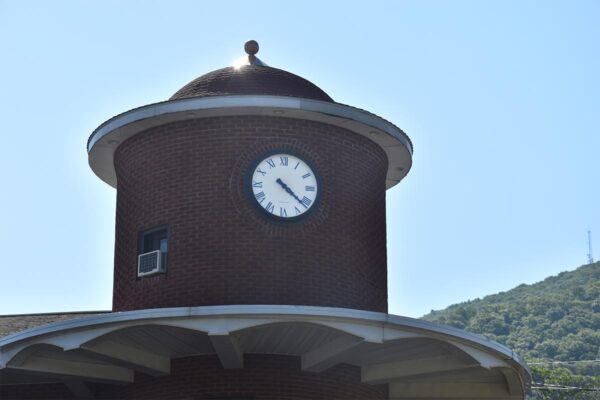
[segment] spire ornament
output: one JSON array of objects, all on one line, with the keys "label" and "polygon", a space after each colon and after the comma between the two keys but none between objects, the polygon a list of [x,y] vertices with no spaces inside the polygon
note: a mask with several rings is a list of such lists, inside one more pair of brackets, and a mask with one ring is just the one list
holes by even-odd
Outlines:
[{"label": "spire ornament", "polygon": [[259,50],[259,43],[255,40],[248,40],[244,45],[244,49],[248,56],[243,56],[235,60],[233,64],[234,68],[239,69],[246,65],[261,66],[268,66],[255,55]]}]

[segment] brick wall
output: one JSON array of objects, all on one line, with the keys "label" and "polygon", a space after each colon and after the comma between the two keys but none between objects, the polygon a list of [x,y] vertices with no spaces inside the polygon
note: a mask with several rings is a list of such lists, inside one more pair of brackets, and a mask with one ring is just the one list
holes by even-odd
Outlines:
[{"label": "brick wall", "polygon": [[69,390],[65,384],[61,383],[43,383],[45,384],[13,385],[0,385],[0,399],[5,400],[42,400],[75,399],[75,397]]},{"label": "brick wall", "polygon": [[[171,360],[171,375],[159,377],[152,377],[142,374],[136,374],[134,383],[126,385],[112,385],[86,382],[88,387],[97,399],[141,399],[230,400],[363,400],[388,399],[388,385],[368,385],[360,382],[360,368],[346,364],[339,365],[320,373],[304,372],[300,370],[300,361],[298,357],[274,355],[245,355],[244,369],[223,370],[217,356],[198,356]],[[17,385],[0,386],[0,400],[49,399],[71,399],[76,398],[63,383],[49,383],[47,384]]]},{"label": "brick wall", "polygon": [[216,356],[204,356],[176,359],[172,361],[172,375],[154,378],[137,374],[135,383],[126,386],[98,387],[95,391],[98,399],[169,399],[210,400],[223,399],[256,400],[346,400],[360,399],[364,400],[387,399],[387,385],[368,385],[360,383],[360,368],[343,364],[318,374],[301,371],[299,357],[265,355],[246,355],[244,369],[223,370]]},{"label": "brick wall", "polygon": [[[150,129],[131,138],[119,146],[114,159],[118,180],[113,311],[161,307],[237,304],[286,304],[342,307],[387,312],[387,280],[385,214],[385,177],[388,163],[385,153],[371,141],[344,129],[314,122],[276,117],[241,116],[182,121]],[[259,155],[273,149],[289,149],[311,162],[321,176],[320,201],[307,218],[293,223],[282,223],[266,217],[255,205],[244,184],[247,170]],[[140,279],[136,278],[138,232],[164,225],[169,227],[168,270],[166,274]]]}]

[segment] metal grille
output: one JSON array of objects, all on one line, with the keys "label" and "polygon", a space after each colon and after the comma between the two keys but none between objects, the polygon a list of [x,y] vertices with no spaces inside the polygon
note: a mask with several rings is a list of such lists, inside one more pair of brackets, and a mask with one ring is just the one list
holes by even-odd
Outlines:
[{"label": "metal grille", "polygon": [[138,276],[140,276],[161,271],[161,251],[159,250],[154,251],[139,255],[138,260]]}]

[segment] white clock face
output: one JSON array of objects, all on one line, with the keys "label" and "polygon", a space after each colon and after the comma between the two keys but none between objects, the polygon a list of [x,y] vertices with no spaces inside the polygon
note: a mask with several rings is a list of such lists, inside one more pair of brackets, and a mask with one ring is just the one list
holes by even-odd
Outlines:
[{"label": "white clock face", "polygon": [[319,189],[316,175],[308,164],[298,157],[293,155],[283,153],[271,154],[263,160],[259,162],[252,173],[251,181],[252,191],[255,199],[261,208],[274,216],[285,219],[298,217],[304,214],[314,206]]}]

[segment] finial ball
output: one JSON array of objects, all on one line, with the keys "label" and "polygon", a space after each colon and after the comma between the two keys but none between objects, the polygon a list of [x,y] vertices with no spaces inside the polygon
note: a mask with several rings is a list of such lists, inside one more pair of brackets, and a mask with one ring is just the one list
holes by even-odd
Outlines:
[{"label": "finial ball", "polygon": [[255,55],[259,50],[259,45],[257,41],[254,40],[250,40],[245,43],[244,48],[247,54],[251,55]]}]

